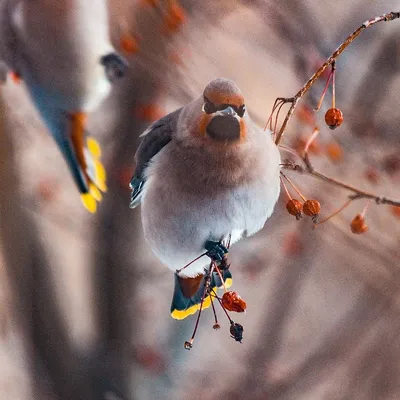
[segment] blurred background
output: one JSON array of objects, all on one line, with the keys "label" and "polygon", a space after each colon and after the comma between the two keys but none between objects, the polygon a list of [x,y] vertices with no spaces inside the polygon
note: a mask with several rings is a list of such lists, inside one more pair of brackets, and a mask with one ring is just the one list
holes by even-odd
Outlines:
[{"label": "blurred background", "polygon": [[[108,175],[108,191],[95,216],[86,213],[61,155],[32,105],[24,87],[9,80],[0,90],[0,399],[105,399],[183,399],[400,399],[400,210],[389,206],[371,204],[365,218],[370,230],[363,235],[351,234],[350,221],[367,203],[358,199],[341,214],[314,230],[309,217],[298,221],[286,212],[284,194],[262,232],[233,246],[230,253],[233,288],[247,301],[247,312],[233,317],[245,327],[242,345],[229,338],[229,324],[220,311],[221,329],[214,332],[212,311],[203,314],[193,350],[185,351],[182,344],[191,337],[195,317],[176,322],[169,315],[174,276],[156,260],[143,238],[139,209],[129,210],[129,182],[134,166],[133,159],[139,135],[152,121],[190,101],[215,77],[222,76],[233,79],[243,91],[250,114],[263,127],[276,97],[292,97],[339,44],[364,21],[387,12],[400,10],[400,1],[339,0],[329,3],[314,0],[176,1],[174,15],[168,15],[171,2],[143,0],[109,0],[112,43],[124,52],[130,63],[129,75],[117,84],[112,94],[89,119],[89,130],[101,143]],[[378,194],[400,198],[400,113],[400,20],[378,24],[362,34],[337,61],[336,101],[345,118],[343,125],[333,132],[323,122],[324,113],[330,106],[330,91],[319,114],[312,111],[321,94],[326,80],[322,78],[299,105],[283,142],[298,149],[317,124],[322,130],[311,155],[313,163],[324,173]],[[287,173],[308,197],[320,200],[323,218],[345,203],[348,192],[292,172]]]}]

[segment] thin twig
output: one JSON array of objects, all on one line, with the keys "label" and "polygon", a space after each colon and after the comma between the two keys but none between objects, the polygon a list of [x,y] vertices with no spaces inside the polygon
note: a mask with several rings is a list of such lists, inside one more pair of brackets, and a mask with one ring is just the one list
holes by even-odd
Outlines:
[{"label": "thin twig", "polygon": [[374,200],[378,204],[384,204],[396,206],[400,207],[400,200],[394,199],[359,189],[353,186],[326,175],[316,170],[313,166],[307,153],[302,156],[298,154],[299,158],[303,161],[304,167],[295,163],[291,164],[285,164],[284,168],[308,174],[333,185],[347,190],[355,194],[353,194],[348,197],[352,200],[355,200],[365,198]]},{"label": "thin twig", "polygon": [[279,132],[276,137],[275,143],[278,145],[282,140],[288,123],[292,116],[299,100],[304,96],[317,80],[324,72],[327,67],[337,60],[343,51],[359,36],[361,32],[381,21],[391,21],[400,18],[400,12],[392,12],[373,18],[365,22],[351,34],[347,38],[332,54],[326,61],[311,77],[294,97],[290,99],[286,99],[286,102],[292,103],[283,122]]}]

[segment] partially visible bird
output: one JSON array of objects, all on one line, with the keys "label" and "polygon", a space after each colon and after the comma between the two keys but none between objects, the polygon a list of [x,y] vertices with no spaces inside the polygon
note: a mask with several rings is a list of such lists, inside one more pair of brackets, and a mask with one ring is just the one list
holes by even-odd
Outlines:
[{"label": "partially visible bird", "polygon": [[[142,140],[135,156],[136,169],[131,182],[132,194],[130,207],[135,208],[140,202],[144,235],[156,256],[175,273],[175,288],[171,308],[172,318],[181,319],[196,312],[204,292],[205,277],[211,261],[203,256],[184,269],[180,269],[204,253],[217,263],[222,263],[228,250],[223,243],[229,238],[232,244],[244,236],[253,235],[262,228],[272,212],[280,191],[280,155],[269,131],[265,132],[254,124],[247,113],[243,95],[234,82],[223,78],[218,78],[207,85],[203,94],[184,107],[175,111],[152,124],[142,135]],[[231,272],[224,267],[222,276],[227,287],[231,282]],[[221,287],[222,282],[218,274],[213,273],[211,287]],[[208,296],[204,306],[209,306],[212,300]]]},{"label": "partially visible bird", "polygon": [[127,66],[125,60],[114,51],[109,39],[107,6],[105,0],[4,0],[0,9],[0,61],[5,62],[15,78],[22,78],[40,114],[58,145],[68,165],[80,193],[84,205],[91,212],[96,212],[97,202],[101,200],[101,192],[106,191],[105,171],[100,159],[100,147],[95,139],[86,137],[86,121],[87,113],[94,110],[109,93],[112,81],[124,75]]}]

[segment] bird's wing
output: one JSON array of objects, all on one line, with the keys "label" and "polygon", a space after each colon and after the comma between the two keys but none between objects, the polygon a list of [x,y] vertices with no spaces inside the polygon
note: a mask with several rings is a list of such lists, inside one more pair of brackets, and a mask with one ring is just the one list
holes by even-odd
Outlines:
[{"label": "bird's wing", "polygon": [[177,123],[181,110],[180,108],[153,123],[141,136],[142,140],[135,155],[136,169],[130,183],[130,186],[132,190],[130,207],[134,208],[140,203],[142,191],[145,183],[145,171],[152,158],[170,142],[176,130]]}]

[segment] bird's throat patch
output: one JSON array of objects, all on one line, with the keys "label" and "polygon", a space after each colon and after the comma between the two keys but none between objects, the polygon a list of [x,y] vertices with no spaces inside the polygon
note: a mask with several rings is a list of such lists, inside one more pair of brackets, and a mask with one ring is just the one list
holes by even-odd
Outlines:
[{"label": "bird's throat patch", "polygon": [[241,136],[241,126],[238,120],[234,116],[229,116],[217,115],[211,119],[206,128],[207,135],[216,141],[223,142],[231,142],[240,140]]}]

